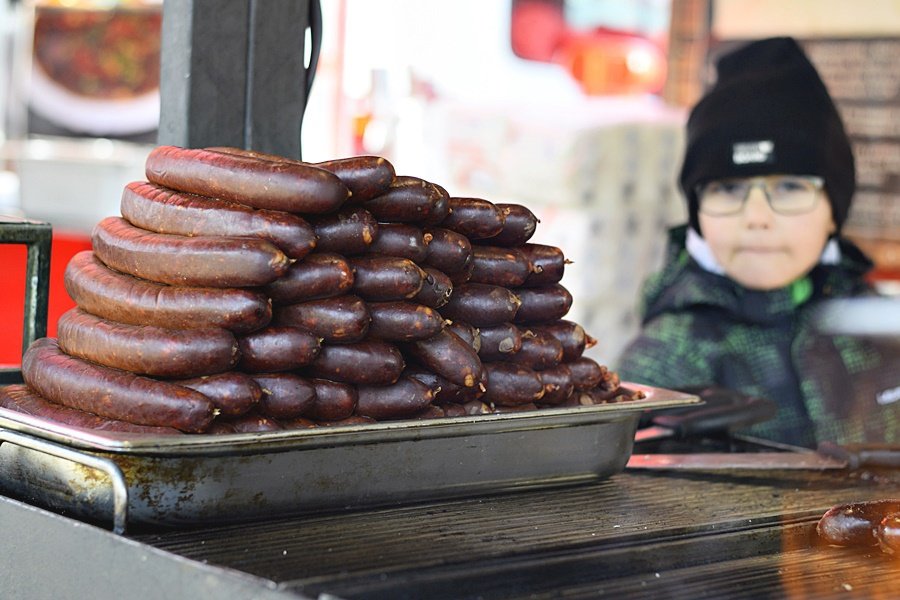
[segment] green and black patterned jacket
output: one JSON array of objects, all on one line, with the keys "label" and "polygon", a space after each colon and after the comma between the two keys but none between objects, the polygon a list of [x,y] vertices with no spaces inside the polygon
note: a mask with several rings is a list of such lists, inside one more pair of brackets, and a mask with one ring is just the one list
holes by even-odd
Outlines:
[{"label": "green and black patterned jacket", "polygon": [[690,257],[684,247],[685,226],[671,231],[668,263],[661,272],[651,277],[644,286],[643,330],[624,352],[616,368],[623,379],[671,389],[715,385],[774,400],[780,408],[776,417],[746,431],[760,437],[811,447],[824,440],[840,443],[900,441],[900,341],[824,335],[813,326],[814,312],[824,299],[857,296],[872,293],[863,276],[873,265],[850,241],[839,240],[842,258],[838,265],[819,265],[806,277],[785,288],[766,292],[747,290],[726,277],[707,272]]}]

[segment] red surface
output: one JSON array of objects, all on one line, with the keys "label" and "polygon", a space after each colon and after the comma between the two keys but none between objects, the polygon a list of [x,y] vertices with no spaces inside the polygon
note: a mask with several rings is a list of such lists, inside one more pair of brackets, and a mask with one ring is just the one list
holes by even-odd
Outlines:
[{"label": "red surface", "polygon": [[[0,317],[0,366],[16,365],[21,365],[24,309],[26,246],[17,244],[2,244],[0,248]],[[53,232],[52,239],[48,318],[48,336],[56,336],[56,324],[60,315],[75,305],[64,289],[63,278],[65,269],[72,256],[81,251],[92,248],[89,236],[62,232]]]}]

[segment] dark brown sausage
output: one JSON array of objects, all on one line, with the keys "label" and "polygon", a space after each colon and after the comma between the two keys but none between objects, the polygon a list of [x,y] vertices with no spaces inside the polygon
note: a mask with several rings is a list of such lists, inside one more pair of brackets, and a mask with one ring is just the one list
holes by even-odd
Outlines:
[{"label": "dark brown sausage", "polygon": [[318,240],[318,249],[322,252],[331,252],[346,255],[365,253],[376,238],[379,230],[379,225],[375,218],[367,210],[357,207],[350,207],[337,212],[310,219]]},{"label": "dark brown sausage", "polygon": [[366,335],[370,326],[371,317],[366,304],[361,298],[351,295],[345,295],[336,297],[275,307],[273,323],[277,325],[299,327],[307,330],[326,341],[344,343],[362,340]]},{"label": "dark brown sausage", "polygon": [[382,256],[364,256],[347,259],[350,265],[354,275],[353,293],[369,301],[388,301],[409,299],[415,296],[421,289],[427,274],[412,261],[408,259]]},{"label": "dark brown sausage", "polygon": [[283,426],[276,420],[270,417],[265,416],[254,410],[242,415],[223,419],[223,422],[232,427],[235,433],[259,433],[284,430]]},{"label": "dark brown sausage", "polygon": [[520,365],[504,362],[483,363],[486,379],[486,391],[482,399],[485,402],[503,406],[529,404],[540,400],[544,394],[544,387],[538,374],[530,368]]},{"label": "dark brown sausage", "polygon": [[406,365],[397,347],[389,343],[371,340],[361,342],[346,344],[325,344],[318,357],[308,369],[316,377],[340,382],[367,385],[386,385],[396,382]]},{"label": "dark brown sausage", "polygon": [[369,417],[365,417],[360,415],[353,415],[344,419],[332,421],[322,421],[317,423],[319,426],[328,427],[355,426],[372,424],[377,422],[376,420]]},{"label": "dark brown sausage", "polygon": [[522,245],[519,249],[532,265],[531,272],[523,284],[524,287],[543,287],[558,283],[564,275],[565,267],[569,262],[558,247],[531,243]]},{"label": "dark brown sausage", "polygon": [[451,382],[445,378],[425,367],[410,364],[403,373],[414,378],[428,386],[434,392],[434,402],[441,403],[451,403],[462,404],[482,396],[484,392],[482,386],[464,387]]},{"label": "dark brown sausage", "polygon": [[526,366],[536,371],[541,371],[556,366],[563,360],[563,348],[559,341],[548,333],[528,331],[523,334],[522,346],[518,352],[509,356],[508,361]]},{"label": "dark brown sausage", "polygon": [[453,285],[449,277],[441,271],[431,267],[424,267],[424,271],[426,275],[421,290],[411,299],[416,302],[434,308],[440,308],[448,302],[452,294],[453,289]]},{"label": "dark brown sausage", "polygon": [[497,235],[502,231],[504,224],[504,214],[496,205],[487,200],[476,198],[468,198],[453,197],[449,198],[450,214],[441,222],[442,227],[460,233],[470,239],[476,240],[490,238]]},{"label": "dark brown sausage", "polygon": [[423,365],[452,382],[463,387],[473,387],[481,380],[482,366],[477,354],[471,345],[450,330],[445,328],[429,339],[411,343],[406,346],[406,351]]},{"label": "dark brown sausage", "polygon": [[395,301],[397,302],[372,302],[367,305],[371,318],[371,322],[368,333],[370,337],[387,341],[406,342],[427,339],[436,334],[444,325],[444,320],[438,312],[426,306],[409,302]]},{"label": "dark brown sausage", "polygon": [[876,537],[879,546],[883,553],[895,556],[900,549],[900,513],[891,513],[884,517],[880,523],[876,532]]},{"label": "dark brown sausage", "polygon": [[251,376],[261,389],[262,393],[257,408],[260,414],[277,419],[290,419],[305,415],[307,411],[311,409],[315,401],[315,388],[309,380],[293,373],[282,373],[251,374]]},{"label": "dark brown sausage", "polygon": [[423,263],[426,257],[428,250],[424,240],[423,230],[418,226],[401,223],[383,223],[378,226],[377,234],[373,242],[367,249],[368,253],[409,259],[417,263]]},{"label": "dark brown sausage", "polygon": [[434,404],[430,404],[420,411],[407,417],[414,420],[427,420],[439,418],[444,418],[446,414],[443,408]]},{"label": "dark brown sausage", "polygon": [[520,305],[513,321],[517,323],[541,323],[559,320],[568,313],[573,301],[572,295],[566,288],[558,284],[555,284],[547,287],[537,288],[518,288],[513,291],[520,301]]},{"label": "dark brown sausage", "polygon": [[110,431],[149,434],[154,435],[177,435],[182,433],[178,430],[170,427],[158,427],[139,425],[123,421],[106,418],[87,412],[48,401],[26,385],[22,384],[14,384],[0,387],[0,407],[20,413],[67,426],[88,430]]},{"label": "dark brown sausage", "polygon": [[482,361],[505,361],[513,354],[519,351],[522,345],[522,334],[518,327],[509,322],[489,327],[479,327],[481,342],[479,354]]},{"label": "dark brown sausage", "polygon": [[388,191],[365,202],[363,206],[376,217],[378,221],[392,223],[428,223],[440,220],[441,212],[446,210],[446,197],[440,188],[429,182],[416,177],[406,176],[396,176]]},{"label": "dark brown sausage", "polygon": [[554,322],[529,326],[528,329],[534,332],[543,332],[551,335],[559,341],[563,348],[563,361],[569,362],[577,359],[581,357],[585,349],[592,347],[596,344],[596,340],[588,335],[582,326],[574,322],[566,320],[559,320]]},{"label": "dark brown sausage", "polygon": [[189,432],[203,431],[212,422],[214,407],[210,400],[198,392],[172,383],[151,379],[116,369],[101,366],[67,355],[60,350],[54,338],[40,338],[31,344],[23,356],[22,373],[25,382],[45,399],[76,409],[94,413],[104,417],[144,425],[170,427]]},{"label": "dark brown sausage", "polygon": [[240,336],[238,340],[240,351],[239,369],[249,372],[274,372],[292,370],[311,363],[319,354],[322,339],[305,329],[292,326],[269,326],[263,329]]},{"label": "dark brown sausage", "polygon": [[302,258],[315,248],[317,239],[312,227],[300,216],[280,211],[254,209],[244,205],[207,197],[176,192],[147,182],[132,182],[125,187],[120,205],[121,215],[136,227],[157,233],[187,236],[255,237],[270,241],[289,257],[295,259]]},{"label": "dark brown sausage", "polygon": [[107,217],[96,225],[92,234],[92,244],[95,255],[108,266],[120,272],[156,282],[176,285],[206,287],[242,287],[264,285],[274,280],[286,271],[290,263],[288,257],[269,241],[257,238],[233,238],[213,236],[193,237],[154,233],[135,227],[120,217]]},{"label": "dark brown sausage", "polygon": [[327,170],[294,161],[278,162],[200,149],[187,149],[170,146],[158,146],[150,153],[145,163],[147,179],[158,185],[181,191],[228,200],[253,207],[296,213],[320,214],[335,211],[348,199],[350,192],[337,176]]},{"label": "dark brown sausage", "polygon": [[480,330],[472,325],[463,321],[457,321],[450,321],[447,323],[447,327],[467,343],[478,353],[481,346]]},{"label": "dark brown sausage", "polygon": [[150,376],[187,378],[227,371],[236,365],[239,359],[238,342],[230,331],[220,328],[192,329],[169,329],[152,326],[118,323],[90,314],[76,307],[59,316],[58,325],[58,344],[65,353],[105,366]]},{"label": "dark brown sausage", "polygon": [[270,303],[262,293],[245,289],[227,288],[204,288],[169,286],[143,280],[111,270],[94,257],[92,251],[86,250],[75,255],[67,265],[64,278],[65,288],[71,298],[85,311],[117,322],[171,328],[199,329],[213,327],[221,327],[237,333],[252,331],[268,324],[272,316]]},{"label": "dark brown sausage", "polygon": [[526,403],[524,404],[512,404],[506,405],[494,404],[491,409],[491,414],[505,414],[523,412],[539,410],[539,407],[534,403]]},{"label": "dark brown sausage", "polygon": [[531,210],[519,204],[505,204],[501,203],[496,205],[504,216],[504,224],[502,230],[497,235],[490,237],[489,242],[494,245],[509,247],[516,247],[525,244],[534,234],[539,221]]},{"label": "dark brown sausage", "polygon": [[432,403],[434,395],[430,388],[416,379],[409,377],[400,377],[394,384],[382,386],[366,385],[358,385],[358,402],[356,410],[356,414],[369,417],[378,420],[388,420],[409,417],[423,410]]},{"label": "dark brown sausage", "polygon": [[450,206],[449,202],[450,196],[446,189],[437,184],[432,184],[438,191],[440,195],[433,205],[431,213],[421,224],[431,226],[439,225],[450,214]]},{"label": "dark brown sausage", "polygon": [[458,417],[467,416],[468,414],[466,410],[463,405],[451,403],[441,404],[440,407],[444,412],[444,417]]},{"label": "dark brown sausage", "polygon": [[577,360],[565,363],[572,373],[572,379],[575,390],[587,390],[597,386],[608,377],[609,370],[592,359],[587,357],[582,357]]},{"label": "dark brown sausage", "polygon": [[463,235],[447,229],[437,227],[424,230],[424,237],[427,247],[427,254],[424,261],[425,265],[432,267],[446,274],[451,274],[463,271],[471,266],[472,256],[472,245],[469,239]]},{"label": "dark brown sausage", "polygon": [[347,261],[339,254],[315,252],[291,265],[285,274],[264,288],[267,295],[277,304],[295,303],[333,297],[347,293],[353,285],[353,273]]},{"label": "dark brown sausage", "polygon": [[486,284],[466,283],[455,288],[448,304],[441,309],[441,313],[452,320],[462,320],[480,328],[494,326],[513,321],[520,307],[520,302],[516,294],[504,287]]},{"label": "dark brown sausage", "polygon": [[336,421],[350,417],[355,410],[358,399],[357,391],[355,386],[323,379],[313,378],[311,382],[315,389],[316,395],[313,405],[307,412],[308,417],[317,421]]},{"label": "dark brown sausage", "polygon": [[816,529],[819,536],[825,543],[838,546],[874,546],[878,544],[877,531],[882,520],[890,514],[900,511],[900,499],[885,499],[837,505],[828,510],[820,519]]},{"label": "dark brown sausage", "polygon": [[454,286],[459,286],[469,282],[474,266],[474,264],[470,262],[469,265],[462,270],[448,275],[451,281]]},{"label": "dark brown sausage", "polygon": [[262,392],[259,386],[249,375],[234,371],[182,380],[177,380],[172,382],[197,391],[209,398],[222,416],[237,416],[245,413],[258,404],[261,397]]},{"label": "dark brown sausage", "polygon": [[517,287],[523,284],[532,272],[532,265],[523,253],[515,248],[506,248],[486,245],[482,246],[477,245],[472,248],[472,271],[469,277],[469,281],[475,283],[483,283],[511,287]]},{"label": "dark brown sausage", "polygon": [[574,392],[574,385],[570,369],[564,364],[560,364],[553,367],[537,372],[540,378],[544,388],[544,394],[539,401],[541,405],[557,405],[562,403],[571,397]]},{"label": "dark brown sausage", "polygon": [[465,403],[462,406],[466,414],[472,416],[488,414],[492,412],[490,406],[481,400],[472,400]]},{"label": "dark brown sausage", "polygon": [[395,176],[395,170],[392,164],[386,159],[381,157],[363,155],[314,163],[314,166],[327,170],[335,174],[351,192],[351,199],[355,202],[364,202],[384,193],[390,188]]}]

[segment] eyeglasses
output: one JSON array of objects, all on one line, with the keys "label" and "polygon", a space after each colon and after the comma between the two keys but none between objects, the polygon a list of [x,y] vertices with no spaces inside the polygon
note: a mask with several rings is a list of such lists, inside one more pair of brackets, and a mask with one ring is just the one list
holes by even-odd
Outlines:
[{"label": "eyeglasses", "polygon": [[699,201],[699,211],[710,216],[725,216],[737,214],[742,210],[753,188],[762,187],[770,207],[774,212],[785,215],[796,215],[811,211],[815,206],[824,183],[821,178],[812,176],[777,175],[765,177],[726,179],[712,181],[699,185],[696,190]]}]

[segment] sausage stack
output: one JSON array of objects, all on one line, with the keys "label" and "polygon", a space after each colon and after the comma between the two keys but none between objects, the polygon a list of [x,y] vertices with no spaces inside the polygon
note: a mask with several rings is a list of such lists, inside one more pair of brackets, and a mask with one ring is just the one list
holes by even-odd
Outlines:
[{"label": "sausage stack", "polygon": [[123,192],[120,217],[105,218],[94,228],[91,250],[75,256],[67,267],[64,285],[78,307],[60,317],[57,339],[38,339],[23,356],[23,384],[0,389],[0,405],[83,427],[160,433],[257,431],[395,419],[466,415],[627,400],[635,394],[620,387],[616,375],[581,353],[594,342],[577,323],[564,320],[573,296],[560,283],[566,262],[559,248],[529,243],[539,221],[525,206],[450,196],[441,186],[416,177],[399,176],[383,157],[357,157],[313,164],[231,148],[183,149],[164,145],[153,150],[146,161],[147,182],[130,183]]}]

